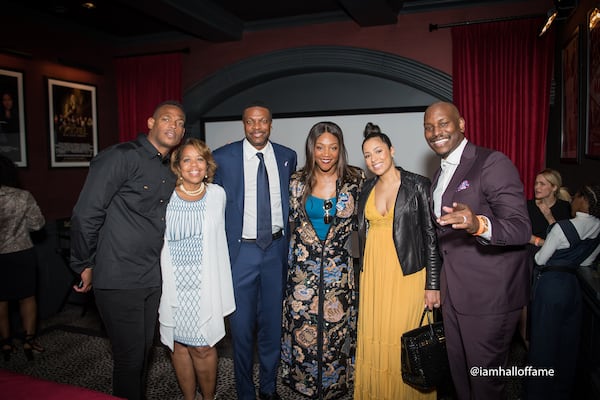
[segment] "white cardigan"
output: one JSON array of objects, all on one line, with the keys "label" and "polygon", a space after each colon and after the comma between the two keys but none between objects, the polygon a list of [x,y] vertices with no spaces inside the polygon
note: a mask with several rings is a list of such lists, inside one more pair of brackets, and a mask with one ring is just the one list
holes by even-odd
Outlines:
[{"label": "white cardigan", "polygon": [[[225,334],[224,317],[232,313],[235,309],[235,304],[230,263],[225,230],[225,212],[226,196],[223,188],[215,184],[207,184],[205,193],[206,209],[202,223],[203,231],[203,264],[201,288],[201,300],[199,313],[202,318],[202,324],[199,332],[207,341],[210,346],[214,346]],[[167,346],[173,351],[174,345],[174,316],[175,310],[178,306],[173,266],[166,237],[161,254],[162,292],[159,308],[159,318],[161,342]]]}]

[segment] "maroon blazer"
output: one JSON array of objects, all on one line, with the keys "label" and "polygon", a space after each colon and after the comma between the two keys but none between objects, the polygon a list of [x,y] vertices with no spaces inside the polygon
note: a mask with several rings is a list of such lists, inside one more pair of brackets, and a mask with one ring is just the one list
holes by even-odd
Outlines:
[{"label": "maroon blazer", "polygon": [[[500,152],[476,146],[469,142],[465,148],[458,166],[446,190],[442,196],[442,206],[451,206],[453,202],[463,203],[469,206],[475,214],[487,216],[491,222],[492,234],[490,242],[471,235],[464,230],[455,230],[448,226],[443,227],[437,223],[438,244],[443,261],[441,277],[441,289],[442,303],[449,295],[457,311],[462,314],[477,315],[503,313],[521,308],[528,302],[530,280],[526,247],[531,235],[531,229],[522,182],[514,165],[505,155]],[[440,173],[439,169],[434,176],[431,192],[435,189]]]}]

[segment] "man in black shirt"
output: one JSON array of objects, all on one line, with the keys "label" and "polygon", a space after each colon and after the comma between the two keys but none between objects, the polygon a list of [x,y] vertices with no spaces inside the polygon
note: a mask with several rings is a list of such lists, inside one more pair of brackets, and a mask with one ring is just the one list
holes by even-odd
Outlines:
[{"label": "man in black shirt", "polygon": [[149,135],[140,134],[136,140],[115,145],[101,152],[92,160],[87,178],[74,209],[71,222],[71,266],[81,277],[81,284],[74,289],[83,293],[92,289],[92,273],[96,303],[111,343],[113,355],[113,394],[130,400],[144,398],[147,357],[153,341],[161,289],[160,256],[165,228],[166,206],[175,185],[176,178],[169,168],[169,152],[178,145],[184,134],[185,115],[182,106],[175,102],[163,102],[156,108],[152,117],[148,118]]}]

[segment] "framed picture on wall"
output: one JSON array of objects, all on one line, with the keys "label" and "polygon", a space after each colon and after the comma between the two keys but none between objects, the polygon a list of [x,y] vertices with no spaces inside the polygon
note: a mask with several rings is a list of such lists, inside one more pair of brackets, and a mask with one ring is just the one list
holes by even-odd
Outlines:
[{"label": "framed picture on wall", "polygon": [[561,151],[560,155],[561,161],[576,163],[579,161],[579,82],[580,77],[579,70],[580,66],[579,61],[579,27],[577,27],[564,46],[562,50],[562,120]]},{"label": "framed picture on wall", "polygon": [[588,24],[588,72],[587,70],[588,78],[587,130],[586,143],[586,156],[592,158],[600,158],[600,8],[595,8],[589,13]]},{"label": "framed picture on wall", "polygon": [[25,131],[24,96],[23,91],[23,73],[5,69],[0,69],[0,94],[1,98],[0,109],[0,154],[9,158],[19,167],[27,167]]},{"label": "framed picture on wall", "polygon": [[95,86],[53,79],[48,79],[49,113],[50,137],[51,167],[86,167],[97,153],[97,127],[96,90]]}]

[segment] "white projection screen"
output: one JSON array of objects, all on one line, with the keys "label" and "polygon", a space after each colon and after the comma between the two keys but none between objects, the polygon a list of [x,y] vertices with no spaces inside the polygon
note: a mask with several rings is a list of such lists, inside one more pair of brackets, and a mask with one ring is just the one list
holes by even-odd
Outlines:
[{"label": "white projection screen", "polygon": [[[423,135],[423,111],[411,111],[407,112],[388,112],[365,114],[287,117],[280,118],[274,116],[271,134],[271,140],[276,143],[282,144],[295,150],[298,155],[298,170],[305,164],[305,141],[310,128],[315,124],[322,121],[332,121],[339,125],[343,132],[350,164],[366,169],[361,149],[364,127],[369,122],[376,124],[389,136],[395,149],[395,164],[406,169],[431,178],[439,164],[439,159],[428,146]],[[219,121],[204,121],[205,140],[211,151],[228,143],[240,140],[244,137],[244,133],[241,118],[235,120]]]}]

